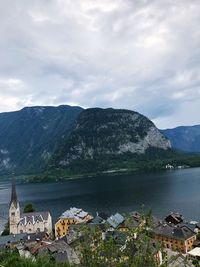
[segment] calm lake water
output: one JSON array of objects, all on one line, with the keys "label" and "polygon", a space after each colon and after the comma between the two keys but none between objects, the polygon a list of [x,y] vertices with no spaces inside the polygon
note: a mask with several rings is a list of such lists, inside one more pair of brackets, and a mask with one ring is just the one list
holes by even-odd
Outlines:
[{"label": "calm lake water", "polygon": [[[72,180],[66,182],[38,184],[17,184],[17,192],[21,207],[27,203],[32,202],[38,210],[50,210],[54,222],[61,213],[72,206],[80,207],[94,214],[98,211],[104,211],[108,213],[113,213],[117,211],[124,213],[136,210],[140,211],[141,204],[144,204],[146,209],[151,209],[155,215],[161,218],[166,214],[172,211],[176,211],[182,213],[187,220],[191,219],[200,221],[200,168],[193,168],[189,169],[135,174],[130,175],[112,176],[105,176]],[[0,184],[0,226],[4,223],[8,215],[8,207],[10,199],[11,189],[11,183],[1,181]]]}]

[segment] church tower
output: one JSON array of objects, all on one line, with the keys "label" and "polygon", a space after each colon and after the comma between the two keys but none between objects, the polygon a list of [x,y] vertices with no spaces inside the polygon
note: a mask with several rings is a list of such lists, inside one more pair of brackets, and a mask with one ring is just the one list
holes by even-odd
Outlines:
[{"label": "church tower", "polygon": [[19,203],[17,199],[16,189],[15,182],[13,179],[12,184],[12,188],[11,199],[9,207],[9,222],[10,234],[17,234],[18,232],[17,225],[20,219],[20,208]]}]

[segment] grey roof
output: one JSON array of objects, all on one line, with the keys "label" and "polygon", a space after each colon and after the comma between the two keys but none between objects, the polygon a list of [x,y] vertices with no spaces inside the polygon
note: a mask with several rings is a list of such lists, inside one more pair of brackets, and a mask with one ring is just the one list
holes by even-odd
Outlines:
[{"label": "grey roof", "polygon": [[197,235],[191,229],[186,226],[179,227],[175,227],[167,224],[163,224],[161,225],[160,225],[155,228],[154,228],[153,232],[158,235],[167,237],[175,239],[186,240],[190,238],[195,235]]},{"label": "grey roof", "polygon": [[24,241],[28,242],[37,241],[39,241],[37,240],[41,241],[49,236],[48,235],[46,232],[36,232],[38,233],[34,233],[26,234],[25,238],[24,236]]},{"label": "grey roof", "polygon": [[107,221],[113,228],[117,228],[118,226],[124,222],[125,218],[121,215],[119,213],[115,213],[117,214],[110,216],[107,220]]},{"label": "grey roof", "polygon": [[56,261],[60,263],[66,262],[78,264],[80,263],[80,261],[75,251],[63,240],[56,240],[51,244],[47,246],[48,249],[50,253],[54,256]]},{"label": "grey roof", "polygon": [[26,237],[26,233],[21,233],[23,234],[10,235],[4,236],[0,236],[0,246],[4,246],[10,243],[16,243],[21,241]]},{"label": "grey roof", "polygon": [[101,217],[98,215],[90,222],[93,224],[100,224],[106,221]]},{"label": "grey roof", "polygon": [[30,222],[33,224],[34,224],[38,221],[40,222],[45,221],[49,218],[47,217],[51,214],[47,211],[40,211],[42,212],[37,212],[25,213],[21,215],[21,218],[18,224],[23,223],[21,224],[26,225]]},{"label": "grey roof", "polygon": [[77,240],[80,239],[81,235],[82,237],[82,233],[77,231],[71,230],[65,235],[65,236],[61,238],[62,241],[63,239],[66,243],[70,245],[71,244]]},{"label": "grey roof", "polygon": [[178,256],[173,256],[169,259],[168,266],[168,267],[172,267],[176,266],[181,267],[194,267],[194,266],[190,261],[186,261],[188,260],[181,254],[176,255]]},{"label": "grey roof", "polygon": [[181,227],[185,226],[189,228],[193,231],[196,229],[194,228],[197,228],[196,224],[185,223],[181,223],[180,222],[179,227]]}]

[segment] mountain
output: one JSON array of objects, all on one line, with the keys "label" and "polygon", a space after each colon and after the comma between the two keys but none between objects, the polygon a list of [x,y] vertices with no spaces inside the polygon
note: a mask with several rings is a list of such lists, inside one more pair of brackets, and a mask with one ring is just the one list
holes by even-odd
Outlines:
[{"label": "mountain", "polygon": [[161,134],[162,132],[170,141],[173,148],[187,152],[200,152],[200,125],[196,125],[194,126],[182,126],[171,129],[161,130]]},{"label": "mountain", "polygon": [[125,154],[143,155],[151,148],[162,150],[169,150],[171,146],[169,141],[165,138],[151,121],[143,115],[133,111],[120,109],[111,109],[91,108],[80,113],[75,123],[72,131],[63,143],[61,148],[54,155],[54,162],[58,166],[67,166],[78,160],[96,160],[100,159],[104,161],[106,157],[121,156]]},{"label": "mountain", "polygon": [[14,112],[0,113],[0,173],[10,173],[15,172],[20,173],[38,171],[42,170],[54,152],[71,130],[74,122],[83,109],[80,107],[74,107],[62,105],[58,107],[44,107],[40,106],[23,108],[22,110]]}]

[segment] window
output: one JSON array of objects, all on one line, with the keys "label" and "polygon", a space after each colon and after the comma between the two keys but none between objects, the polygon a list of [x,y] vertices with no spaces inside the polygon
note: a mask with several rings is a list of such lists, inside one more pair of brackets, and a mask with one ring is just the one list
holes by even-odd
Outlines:
[{"label": "window", "polygon": [[15,216],[15,212],[12,212],[11,215],[14,216]]}]

